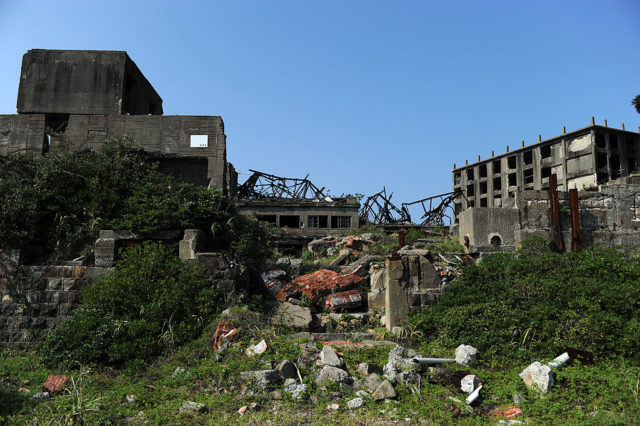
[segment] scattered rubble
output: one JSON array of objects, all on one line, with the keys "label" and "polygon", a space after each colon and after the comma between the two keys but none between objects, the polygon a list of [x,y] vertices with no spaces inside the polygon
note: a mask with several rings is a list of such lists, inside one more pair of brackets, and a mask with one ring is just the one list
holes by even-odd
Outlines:
[{"label": "scattered rubble", "polygon": [[340,368],[343,366],[344,362],[336,353],[332,347],[328,345],[324,345],[322,350],[320,353],[320,359],[324,365]]},{"label": "scattered rubble", "polygon": [[460,387],[463,392],[470,394],[475,390],[478,386],[479,381],[475,375],[466,375],[461,381]]},{"label": "scattered rubble", "polygon": [[316,386],[322,386],[330,382],[350,384],[354,381],[346,371],[336,367],[328,366],[324,366],[315,381]]},{"label": "scattered rubble", "polygon": [[268,347],[267,343],[263,340],[258,343],[258,344],[248,347],[246,351],[245,350],[245,354],[249,356],[253,356],[259,354],[260,354],[266,351]]},{"label": "scattered rubble", "polygon": [[462,344],[456,350],[455,356],[455,360],[458,364],[466,366],[471,366],[474,362],[476,358],[477,354],[477,349],[471,346]]},{"label": "scattered rubble", "polygon": [[47,392],[51,394],[64,390],[69,380],[69,377],[65,375],[51,375],[47,377],[47,378],[42,388],[42,392]]},{"label": "scattered rubble", "polygon": [[197,413],[201,413],[206,411],[206,407],[203,403],[199,403],[194,401],[185,401],[179,410],[180,413],[191,413],[189,414]]},{"label": "scattered rubble", "polygon": [[258,386],[264,389],[269,387],[281,381],[281,377],[278,371],[279,370],[271,369],[268,370],[264,370],[241,372],[240,374],[243,379],[247,381],[251,384]]},{"label": "scattered rubble", "polygon": [[532,389],[536,389],[543,394],[548,392],[554,386],[554,380],[551,368],[547,365],[543,365],[539,362],[536,361],[528,366],[528,367],[519,374],[527,387]]},{"label": "scattered rubble", "polygon": [[394,398],[396,397],[396,393],[391,383],[387,380],[384,380],[378,387],[372,395],[372,398],[377,401]]},{"label": "scattered rubble", "polygon": [[349,409],[356,409],[361,408],[364,404],[364,400],[362,397],[358,397],[348,401],[347,405]]}]

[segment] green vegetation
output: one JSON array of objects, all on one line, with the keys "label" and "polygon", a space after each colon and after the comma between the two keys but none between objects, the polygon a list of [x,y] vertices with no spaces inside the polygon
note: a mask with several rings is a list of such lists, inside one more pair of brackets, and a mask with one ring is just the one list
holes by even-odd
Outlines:
[{"label": "green vegetation", "polygon": [[207,230],[215,223],[223,227],[234,214],[230,200],[213,190],[175,182],[172,178],[158,172],[153,162],[146,161],[142,153],[132,150],[132,140],[126,138],[105,143],[100,150],[62,155],[53,153],[41,157],[30,154],[16,154],[0,159],[0,248],[21,249],[24,260],[55,262],[89,254],[100,229],[125,229],[137,232],[148,232],[166,229],[183,229],[192,227]]},{"label": "green vegetation", "polygon": [[184,262],[159,243],[147,243],[123,251],[121,259],[112,273],[99,278],[82,293],[83,306],[75,311],[70,318],[49,334],[39,348],[39,354],[45,364],[67,369],[93,363],[118,364],[127,362],[131,365],[138,365],[168,348],[183,344],[198,336],[220,304],[219,298],[204,278],[201,265]]},{"label": "green vegetation", "polygon": [[567,346],[592,352],[598,357],[623,357],[640,361],[640,259],[634,254],[615,249],[592,248],[583,252],[559,254],[551,251],[545,241],[536,239],[530,241],[516,253],[498,253],[486,258],[477,265],[466,268],[463,276],[455,281],[435,305],[413,317],[414,324],[430,340],[450,347],[463,343],[475,346],[485,353],[498,356],[503,360],[547,357],[564,352]]}]

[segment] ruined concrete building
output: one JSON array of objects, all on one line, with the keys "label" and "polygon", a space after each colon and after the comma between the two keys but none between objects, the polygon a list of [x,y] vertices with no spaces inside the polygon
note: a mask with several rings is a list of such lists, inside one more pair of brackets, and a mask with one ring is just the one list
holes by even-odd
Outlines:
[{"label": "ruined concrete building", "polygon": [[[469,251],[478,253],[515,248],[526,238],[534,235],[552,238],[559,250],[569,250],[573,247],[596,245],[608,247],[621,246],[628,248],[640,246],[640,176],[631,176],[640,167],[640,134],[620,129],[595,125],[592,118],[591,126],[522,148],[483,161],[453,169],[454,189],[462,194],[456,201],[455,208],[459,240]],[[575,191],[573,205],[570,201],[571,191]]]},{"label": "ruined concrete building", "polygon": [[331,231],[342,232],[358,228],[359,224],[358,210],[360,205],[355,197],[329,197],[324,194],[324,188],[319,188],[306,178],[287,178],[253,170],[253,174],[237,189],[237,202],[241,213],[254,216],[258,219],[283,229],[285,235],[291,237],[302,237],[301,243],[311,237],[325,235]]},{"label": "ruined concrete building", "polygon": [[23,56],[17,103],[18,115],[0,115],[0,156],[23,151],[44,154],[50,151],[65,153],[96,149],[109,139],[130,135],[135,141],[135,147],[145,151],[158,162],[160,171],[173,175],[180,181],[203,185],[229,193],[235,190],[237,175],[231,164],[226,161],[226,139],[223,120],[218,116],[163,116],[162,99],[126,53],[122,51],[85,51],[32,49]]},{"label": "ruined concrete building", "polygon": [[453,191],[461,191],[465,196],[458,199],[455,205],[455,215],[470,207],[513,207],[517,190],[540,190],[549,188],[549,177],[555,173],[558,179],[558,190],[593,188],[600,184],[629,174],[639,168],[640,150],[640,133],[622,130],[596,125],[593,119],[590,126],[543,141],[530,146],[525,146],[510,152],[507,146],[507,153],[461,167],[453,167]]}]

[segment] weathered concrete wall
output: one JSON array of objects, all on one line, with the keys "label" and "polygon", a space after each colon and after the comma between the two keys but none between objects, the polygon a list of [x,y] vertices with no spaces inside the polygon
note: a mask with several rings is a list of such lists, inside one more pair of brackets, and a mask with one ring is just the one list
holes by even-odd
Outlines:
[{"label": "weathered concrete wall", "polygon": [[34,50],[28,51],[23,57],[18,94],[17,109],[19,113],[90,114],[162,114],[162,100],[125,51]]},{"label": "weathered concrete wall", "polygon": [[135,147],[150,153],[161,162],[161,169],[179,178],[182,176],[187,182],[203,184],[230,194],[236,183],[228,179],[236,179],[235,170],[226,162],[226,139],[222,118],[218,116],[149,116],[119,115],[71,115],[64,130],[50,136],[50,146],[45,148],[47,137],[45,126],[45,116],[41,114],[26,114],[22,115],[0,115],[0,156],[16,152],[33,152],[41,155],[46,149],[62,153],[67,153],[99,149],[108,139],[130,136],[135,140]]},{"label": "weathered concrete wall", "polygon": [[[621,246],[627,248],[640,247],[640,176],[621,177],[598,187],[598,191],[578,191],[581,227],[584,236],[583,247],[594,245],[609,247]],[[521,191],[516,193],[516,202],[514,208],[473,208],[463,211],[459,216],[459,241],[465,244],[465,236],[469,239],[468,250],[472,252],[485,252],[493,250],[490,240],[493,234],[503,235],[505,248],[512,248],[531,236],[541,236],[549,238],[552,236],[549,215],[550,204],[548,191]],[[568,192],[559,191],[560,225],[564,243],[564,249],[570,249],[572,234]]]},{"label": "weathered concrete wall", "polygon": [[19,264],[19,251],[5,251],[0,253],[0,347],[6,347],[17,344],[35,341],[43,337],[71,314],[79,304],[79,294],[93,278],[108,272],[110,268],[75,266],[27,266]]},{"label": "weathered concrete wall", "polygon": [[28,152],[42,153],[46,142],[45,137],[45,118],[44,114],[15,115],[0,115],[0,156],[5,156],[13,153]]}]

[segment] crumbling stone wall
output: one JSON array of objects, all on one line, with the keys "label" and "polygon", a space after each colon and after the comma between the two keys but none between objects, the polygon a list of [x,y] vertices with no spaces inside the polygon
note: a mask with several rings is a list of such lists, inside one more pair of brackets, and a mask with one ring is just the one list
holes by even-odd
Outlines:
[{"label": "crumbling stone wall", "polygon": [[40,339],[68,317],[79,304],[79,294],[92,279],[108,272],[112,268],[61,265],[51,266],[35,266],[21,265],[19,250],[0,251],[0,347],[7,347],[12,345],[31,342]]}]

